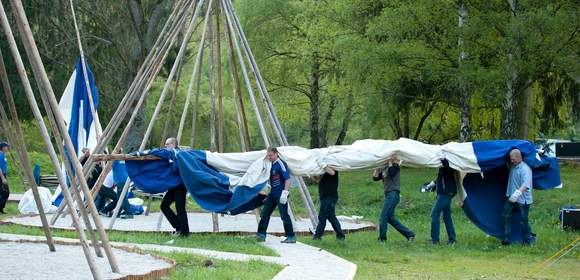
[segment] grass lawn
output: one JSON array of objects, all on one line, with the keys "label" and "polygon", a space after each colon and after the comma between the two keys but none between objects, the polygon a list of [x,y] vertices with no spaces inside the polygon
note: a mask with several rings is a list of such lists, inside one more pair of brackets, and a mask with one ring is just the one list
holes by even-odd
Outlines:
[{"label": "grass lawn", "polygon": [[272,279],[282,268],[282,266],[258,261],[250,261],[246,262],[238,261],[225,261],[199,256],[181,253],[163,253],[152,251],[150,252],[167,257],[176,261],[176,270],[170,275],[163,279],[214,279],[219,280],[224,279]]},{"label": "grass lawn", "polygon": [[[558,208],[567,204],[578,203],[580,188],[580,169],[563,166],[562,171],[563,189],[534,192],[534,203],[530,212],[531,225],[539,240],[534,247],[524,247],[517,245],[503,248],[495,238],[488,237],[467,219],[455,201],[452,207],[458,242],[455,246],[440,245],[436,246],[427,244],[430,230],[430,210],[434,202],[435,194],[419,193],[419,186],[424,182],[432,180],[436,175],[436,170],[416,169],[403,169],[401,174],[402,192],[397,215],[400,221],[417,234],[415,243],[408,243],[405,238],[389,226],[388,240],[384,245],[377,242],[378,232],[362,232],[348,235],[345,243],[337,242],[333,236],[325,236],[322,241],[314,241],[307,237],[300,237],[300,241],[322,248],[357,264],[357,279],[397,279],[401,278],[440,279],[512,279],[531,278],[529,273],[536,270],[538,265],[580,235],[579,232],[562,231],[559,226],[558,215]],[[370,172],[342,172],[340,176],[339,200],[337,212],[342,215],[362,215],[364,219],[377,223],[383,202],[381,182],[372,182]],[[580,279],[580,249],[576,250],[536,277],[542,279]],[[317,187],[310,187],[313,197],[317,197]],[[443,222],[441,240],[446,240]],[[304,209],[298,211],[304,216]]]}]

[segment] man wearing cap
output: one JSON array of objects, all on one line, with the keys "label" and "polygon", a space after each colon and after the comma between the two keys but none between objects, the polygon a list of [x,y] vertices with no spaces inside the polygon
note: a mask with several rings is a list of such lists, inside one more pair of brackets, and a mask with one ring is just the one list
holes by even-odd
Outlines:
[{"label": "man wearing cap", "polygon": [[9,150],[10,146],[7,142],[0,142],[0,170],[1,168],[0,177],[0,214],[5,214],[4,209],[10,193],[8,184],[7,173],[7,163],[6,154]]}]

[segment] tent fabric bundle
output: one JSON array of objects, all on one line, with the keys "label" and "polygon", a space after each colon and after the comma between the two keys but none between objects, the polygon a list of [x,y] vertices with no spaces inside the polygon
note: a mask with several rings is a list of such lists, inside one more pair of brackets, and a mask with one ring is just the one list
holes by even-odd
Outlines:
[{"label": "tent fabric bundle", "polygon": [[[93,149],[97,144],[97,132],[94,121],[89,102],[89,98],[82,65],[80,57],[59,102],[59,109],[66,123],[69,135],[71,139],[77,155],[82,155],[82,149],[85,148]],[[99,93],[94,81],[93,75],[87,63],[86,65],[87,74],[91,91],[94,108],[97,110],[99,103]],[[59,206],[64,197],[58,188],[53,197],[53,204]],[[69,179],[66,173],[64,166],[60,169],[65,175],[67,179],[67,183],[70,184]],[[68,158],[68,152],[65,146],[65,150]]]},{"label": "tent fabric bundle", "polygon": [[[501,229],[501,211],[505,197],[505,192],[507,181],[507,166],[510,150],[517,148],[522,152],[525,162],[534,170],[534,188],[541,189],[555,188],[561,185],[558,165],[555,159],[539,155],[531,142],[520,140],[483,141],[464,143],[450,143],[443,145],[432,145],[404,138],[392,141],[384,140],[358,140],[351,145],[335,146],[317,149],[307,149],[296,146],[279,147],[280,157],[287,162],[292,175],[299,176],[315,175],[324,173],[324,168],[330,167],[338,171],[369,169],[384,166],[389,158],[395,156],[400,162],[402,166],[438,168],[442,166],[441,159],[447,159],[451,168],[467,174],[464,181],[464,190],[461,196],[464,211],[473,222],[487,234],[498,237]],[[159,193],[183,183],[191,195],[200,206],[208,211],[233,214],[259,207],[263,196],[259,196],[269,180],[271,162],[265,158],[266,150],[238,153],[219,153],[197,150],[177,150],[155,149],[138,153],[142,155],[156,155],[162,160],[144,161],[127,161],[126,165],[128,174],[138,188],[145,192]],[[514,235],[519,232],[519,225],[514,225]]]}]

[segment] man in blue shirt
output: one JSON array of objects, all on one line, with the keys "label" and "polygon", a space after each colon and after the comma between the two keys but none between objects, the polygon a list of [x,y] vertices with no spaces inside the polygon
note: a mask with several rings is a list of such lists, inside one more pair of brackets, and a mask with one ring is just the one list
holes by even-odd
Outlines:
[{"label": "man in blue shirt", "polygon": [[291,219],[288,213],[288,208],[287,201],[291,184],[288,166],[284,161],[279,158],[278,151],[275,147],[269,147],[267,150],[267,157],[272,163],[270,175],[270,183],[271,189],[265,201],[265,203],[262,209],[260,221],[258,227],[257,238],[258,242],[264,242],[266,238],[266,234],[269,223],[270,217],[276,207],[278,207],[287,238],[280,242],[285,243],[296,243],[296,239]]},{"label": "man in blue shirt", "polygon": [[502,216],[503,222],[504,237],[502,241],[502,245],[510,245],[509,239],[511,235],[511,220],[513,212],[518,211],[520,215],[520,222],[522,229],[522,239],[523,243],[528,245],[533,242],[532,233],[528,220],[529,208],[533,201],[532,194],[532,181],[533,177],[531,168],[523,161],[521,152],[517,149],[510,150],[510,159],[512,166],[510,170],[506,195],[507,199],[504,205]]},{"label": "man in blue shirt", "polygon": [[0,176],[0,214],[5,214],[4,209],[10,193],[8,184],[7,173],[8,169],[7,168],[7,163],[6,154],[9,150],[10,146],[7,142],[0,142],[0,171],[1,169]]}]

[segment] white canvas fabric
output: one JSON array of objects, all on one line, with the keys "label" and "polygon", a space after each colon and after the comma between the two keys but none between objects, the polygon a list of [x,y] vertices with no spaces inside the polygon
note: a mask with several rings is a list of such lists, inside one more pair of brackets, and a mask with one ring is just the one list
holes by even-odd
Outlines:
[{"label": "white canvas fabric", "polygon": [[[436,168],[441,167],[441,159],[446,158],[449,162],[451,167],[462,172],[473,173],[481,172],[471,143],[450,143],[443,145],[431,145],[405,138],[396,140],[375,140],[369,139],[357,141],[350,145],[333,146],[326,148],[310,149],[294,146],[279,147],[280,158],[288,164],[291,174],[297,176],[306,176],[322,174],[325,167],[330,167],[338,171],[366,169],[371,169],[384,166],[391,157],[396,157],[402,166],[415,167],[425,167]],[[271,166],[271,162],[265,158],[266,150],[243,153],[221,153],[205,152],[208,164],[230,177],[231,186],[240,185],[251,186],[268,181]]]}]

